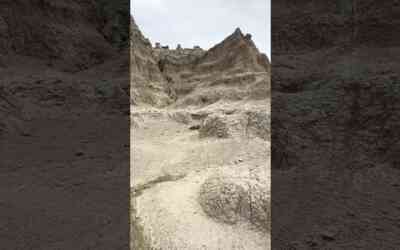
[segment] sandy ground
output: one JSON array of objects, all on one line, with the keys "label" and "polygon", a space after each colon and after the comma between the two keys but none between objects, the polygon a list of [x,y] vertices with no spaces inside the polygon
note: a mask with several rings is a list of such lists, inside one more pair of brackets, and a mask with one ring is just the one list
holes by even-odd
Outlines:
[{"label": "sandy ground", "polygon": [[269,142],[258,138],[251,138],[235,137],[223,139],[211,138],[199,138],[198,131],[188,129],[191,125],[175,121],[171,116],[177,110],[167,109],[133,108],[131,110],[136,126],[131,127],[131,186],[138,191],[132,200],[135,209],[136,222],[141,224],[144,237],[154,249],[269,249],[270,242],[269,233],[259,231],[245,221],[232,225],[215,221],[204,213],[198,201],[198,194],[202,183],[211,175],[225,170],[242,172],[249,171],[249,166],[262,166],[269,170]]}]

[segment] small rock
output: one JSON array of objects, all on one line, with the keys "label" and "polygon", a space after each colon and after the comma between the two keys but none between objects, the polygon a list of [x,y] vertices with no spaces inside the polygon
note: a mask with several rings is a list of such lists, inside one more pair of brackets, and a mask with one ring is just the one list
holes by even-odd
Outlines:
[{"label": "small rock", "polygon": [[337,234],[331,231],[323,231],[322,233],[321,231],[321,236],[323,240],[328,241],[334,241],[335,239],[335,235]]},{"label": "small rock", "polygon": [[78,156],[79,157],[84,155],[84,153],[80,151],[78,152],[77,153],[76,151],[75,156]]},{"label": "small rock", "polygon": [[318,243],[312,240],[308,240],[305,242],[308,246],[312,247],[316,247],[318,244]]},{"label": "small rock", "polygon": [[20,134],[24,137],[28,137],[32,136],[31,133],[25,131]]},{"label": "small rock", "polygon": [[194,125],[193,125],[188,128],[191,130],[199,130],[200,129],[200,125],[198,124]]}]

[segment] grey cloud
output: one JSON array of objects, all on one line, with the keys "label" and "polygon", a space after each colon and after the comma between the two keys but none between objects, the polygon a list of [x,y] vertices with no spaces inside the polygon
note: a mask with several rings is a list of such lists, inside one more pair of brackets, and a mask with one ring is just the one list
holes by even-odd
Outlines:
[{"label": "grey cloud", "polygon": [[142,31],[153,43],[157,41],[175,48],[179,42],[184,47],[192,47],[197,44],[206,49],[220,42],[227,36],[233,32],[236,27],[240,27],[244,33],[251,33],[254,41],[258,48],[270,57],[270,0],[178,0],[131,0],[131,12],[133,12],[135,19]]}]

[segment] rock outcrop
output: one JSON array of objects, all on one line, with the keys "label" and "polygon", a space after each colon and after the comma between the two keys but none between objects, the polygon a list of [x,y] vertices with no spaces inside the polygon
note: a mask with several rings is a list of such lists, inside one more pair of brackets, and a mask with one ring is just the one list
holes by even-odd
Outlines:
[{"label": "rock outcrop", "polygon": [[4,122],[11,131],[20,126],[10,124],[9,119],[23,120],[26,114],[27,103],[36,108],[43,107],[56,110],[68,107],[81,108],[86,105],[100,103],[105,98],[126,111],[127,107],[126,102],[128,95],[129,83],[127,72],[129,65],[129,55],[127,49],[128,44],[122,45],[123,37],[129,35],[129,27],[122,25],[127,19],[119,18],[119,22],[114,25],[120,28],[113,31],[121,36],[120,43],[108,38],[104,28],[120,13],[130,13],[119,9],[125,1],[120,0],[113,3],[108,13],[102,13],[105,4],[90,0],[77,1],[73,0],[63,1],[36,0],[20,1],[7,1],[0,2],[0,70],[2,77],[0,98],[1,106],[5,107],[0,112],[7,118]]},{"label": "rock outcrop", "polygon": [[[107,38],[106,26],[111,17],[102,15],[100,11],[101,5],[90,0],[78,1],[74,0],[60,1],[40,0],[17,1],[7,0],[0,3],[0,55],[10,55],[14,54],[38,58],[45,61],[48,65],[52,65],[65,71],[79,71],[87,69],[95,65],[103,63],[107,60],[116,55],[118,50],[111,38]],[[125,32],[126,37],[128,32],[128,27],[119,31],[119,35]],[[126,19],[120,18],[121,23]],[[113,4],[116,4],[123,1],[117,1]],[[123,25],[118,25],[118,27],[123,27]]]},{"label": "rock outcrop", "polygon": [[131,89],[131,101],[133,105],[137,105],[146,104],[156,106],[165,106],[171,103],[171,91],[168,87],[168,82],[164,75],[160,72],[159,62],[153,54],[153,49],[149,40],[144,37],[132,17],[131,22],[131,80],[132,84]]},{"label": "rock outcrop", "polygon": [[[274,185],[281,187],[274,190],[272,196],[277,197],[272,207],[274,212],[273,223],[275,230],[275,249],[295,248],[299,249],[308,248],[312,245],[317,249],[394,248],[400,242],[389,237],[396,232],[394,220],[400,214],[390,208],[399,192],[397,188],[399,176],[397,155],[400,151],[398,140],[400,120],[396,112],[400,108],[399,91],[400,82],[398,58],[400,56],[398,15],[400,6],[393,1],[380,2],[372,1],[313,1],[307,5],[305,1],[281,1],[274,4],[272,30],[274,64],[272,93],[273,97],[272,107],[274,115],[272,122],[272,166]],[[334,241],[320,237],[320,231],[334,231]],[[381,216],[382,210],[389,211]],[[310,213],[312,220],[306,219]],[[389,239],[382,243],[382,238]]]},{"label": "rock outcrop", "polygon": [[[223,99],[239,100],[247,97],[254,98],[268,98],[270,81],[269,79],[270,65],[267,56],[259,52],[251,39],[251,35],[244,35],[239,28],[222,42],[207,51],[200,48],[173,50],[159,47],[152,48],[151,44],[148,39],[144,38],[133,20],[132,27],[132,44],[131,48],[133,87],[132,94],[134,104],[138,102],[161,106],[172,104],[178,105],[192,105],[197,106],[208,105]],[[231,89],[230,85],[234,85]]]},{"label": "rock outcrop", "polygon": [[[11,222],[1,230],[0,240],[2,249],[117,249],[127,244],[128,221],[120,221],[123,216],[128,220],[126,203],[128,194],[126,188],[129,184],[127,179],[129,163],[129,137],[129,92],[129,50],[106,35],[105,24],[111,22],[111,17],[98,12],[101,7],[95,0],[1,0],[0,5],[0,148],[2,173],[0,177],[2,201],[0,208],[1,220]],[[123,15],[128,15],[128,19],[121,19],[120,29],[110,33],[116,36],[130,33],[121,23],[129,23],[129,7]],[[107,1],[115,5],[126,0]]]},{"label": "rock outcrop", "polygon": [[258,176],[239,176],[225,173],[224,175],[219,174],[209,177],[202,185],[199,196],[199,202],[206,214],[215,219],[230,224],[236,224],[241,220],[247,220],[262,230],[266,230],[270,229],[270,199],[269,188],[267,184],[267,181],[259,172]]}]

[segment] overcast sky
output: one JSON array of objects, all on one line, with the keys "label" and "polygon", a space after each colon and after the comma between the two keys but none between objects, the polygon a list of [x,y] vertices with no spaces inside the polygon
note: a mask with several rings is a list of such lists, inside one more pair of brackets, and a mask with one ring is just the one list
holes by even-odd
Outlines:
[{"label": "overcast sky", "polygon": [[144,35],[151,40],[153,44],[158,41],[163,45],[168,45],[174,49],[179,42],[184,47],[190,48],[197,44],[205,49],[207,49],[220,42],[234,31],[236,27],[240,27],[243,33],[248,33],[252,34],[253,39],[259,50],[266,53],[270,59],[270,0],[131,0],[131,12]]}]

